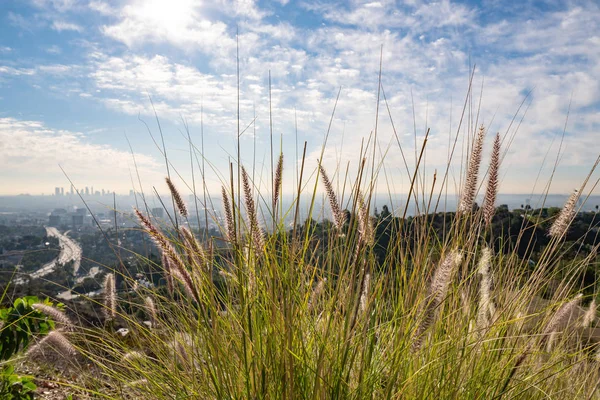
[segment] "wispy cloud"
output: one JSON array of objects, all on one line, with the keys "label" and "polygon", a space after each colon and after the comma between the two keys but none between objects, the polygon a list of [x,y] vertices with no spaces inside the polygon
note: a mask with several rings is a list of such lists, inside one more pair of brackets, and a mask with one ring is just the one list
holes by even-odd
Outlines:
[{"label": "wispy cloud", "polygon": [[54,21],[52,24],[52,29],[57,31],[59,32],[66,31],[70,31],[83,32],[83,27],[74,23],[63,21]]}]

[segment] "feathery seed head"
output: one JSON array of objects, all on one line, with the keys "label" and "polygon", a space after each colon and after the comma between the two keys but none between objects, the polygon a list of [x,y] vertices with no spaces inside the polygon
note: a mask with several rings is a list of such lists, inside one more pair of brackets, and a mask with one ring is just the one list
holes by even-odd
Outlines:
[{"label": "feathery seed head", "polygon": [[116,294],[115,277],[113,273],[107,273],[104,279],[104,306],[103,311],[106,321],[112,320],[116,318]]},{"label": "feathery seed head", "polygon": [[129,351],[123,355],[122,360],[124,362],[128,362],[132,363],[134,362],[143,360],[146,356],[142,353],[138,351]]},{"label": "feathery seed head", "polygon": [[448,290],[454,270],[459,266],[462,261],[463,256],[460,251],[455,250],[448,253],[444,259],[440,263],[434,274],[425,302],[422,307],[422,317],[417,326],[412,344],[412,351],[417,351],[420,347],[422,343],[424,333],[432,324],[435,318],[437,310],[442,303],[447,294]]},{"label": "feathery seed head", "polygon": [[201,245],[196,238],[190,229],[185,226],[180,226],[180,231],[185,241],[186,249],[188,253],[191,257],[191,261],[197,266],[204,269],[205,261],[205,253]]},{"label": "feathery seed head", "polygon": [[150,318],[151,327],[154,328],[156,327],[158,323],[156,306],[154,301],[151,297],[147,296],[144,300],[144,302],[145,308],[147,313]]},{"label": "feathery seed head", "polygon": [[334,225],[339,232],[342,232],[346,217],[342,211],[338,203],[337,197],[334,190],[333,186],[325,170],[321,164],[319,164],[319,168],[327,196],[328,197],[332,213],[332,216]]},{"label": "feathery seed head", "polygon": [[575,216],[577,202],[579,198],[579,194],[578,190],[574,190],[568,200],[563,207],[558,216],[552,225],[549,230],[548,235],[552,237],[559,238],[563,237],[565,235]]},{"label": "feathery seed head", "polygon": [[314,309],[319,299],[323,293],[325,288],[325,283],[327,282],[327,278],[322,278],[317,284],[314,288],[311,295],[308,306],[310,310]]},{"label": "feathery seed head", "polygon": [[39,311],[44,314],[48,316],[57,323],[61,324],[61,328],[67,330],[71,330],[74,328],[74,324],[67,315],[63,312],[54,307],[44,304],[40,303],[32,304],[32,308]]},{"label": "feathery seed head", "polygon": [[252,193],[249,177],[244,167],[242,167],[242,175],[244,195],[248,221],[250,228],[250,232],[256,254],[261,254],[264,248],[264,238],[258,222],[258,218],[255,204]]},{"label": "feathery seed head", "polygon": [[188,212],[187,207],[180,193],[175,186],[169,177],[166,177],[165,179],[170,191],[173,198],[178,211],[183,217],[187,217],[188,216]]},{"label": "feathery seed head", "polygon": [[275,213],[281,190],[282,179],[283,169],[283,153],[281,153],[279,157],[275,173],[274,182],[273,202],[272,207],[273,213]]},{"label": "feathery seed head", "polygon": [[542,344],[547,343],[547,351],[551,350],[556,339],[558,333],[565,330],[571,324],[574,311],[577,307],[582,297],[581,293],[577,295],[570,301],[562,305],[554,314],[546,326],[543,332]]},{"label": "feathery seed head", "polygon": [[359,191],[358,196],[359,208],[358,213],[359,231],[360,237],[363,242],[367,244],[373,244],[374,240],[374,233],[372,223],[370,219],[368,210],[365,202],[360,192]]},{"label": "feathery seed head", "polygon": [[368,304],[368,299],[370,287],[370,274],[368,273],[364,276],[363,288],[360,299],[360,309],[362,313],[366,312]]},{"label": "feathery seed head", "polygon": [[581,324],[582,328],[587,328],[591,327],[594,322],[596,318],[597,312],[597,307],[596,300],[595,298],[590,302],[589,306],[584,315]]},{"label": "feathery seed head", "polygon": [[235,239],[235,228],[232,209],[229,197],[224,187],[222,187],[222,201],[224,210],[225,218],[225,230],[226,238],[231,244]]},{"label": "feathery seed head", "polygon": [[465,184],[461,198],[458,211],[462,213],[466,213],[471,211],[473,206],[477,189],[477,181],[481,162],[483,145],[485,134],[485,129],[483,125],[481,125],[473,145],[469,160]]},{"label": "feathery seed head", "polygon": [[492,219],[495,213],[495,205],[498,188],[498,177],[500,162],[500,135],[497,133],[494,140],[489,170],[488,181],[483,207],[484,219],[487,226],[491,226]]},{"label": "feathery seed head", "polygon": [[77,354],[77,350],[61,332],[59,329],[52,331],[27,351],[26,356],[30,357],[44,354],[45,350],[54,350],[68,357],[72,357]]}]

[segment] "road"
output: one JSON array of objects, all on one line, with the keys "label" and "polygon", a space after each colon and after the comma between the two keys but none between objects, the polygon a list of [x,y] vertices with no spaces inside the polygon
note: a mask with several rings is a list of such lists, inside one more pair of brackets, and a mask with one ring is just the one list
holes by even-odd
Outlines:
[{"label": "road", "polygon": [[[60,233],[55,227],[46,227],[47,236],[57,237],[59,241],[59,246],[61,250],[58,257],[51,261],[45,264],[40,268],[30,274],[32,279],[40,278],[53,272],[58,265],[64,265],[73,260],[73,275],[76,276],[78,272],[81,263],[82,251],[80,246],[75,241],[64,234]],[[23,284],[24,280],[18,277],[15,281],[16,284]]]}]

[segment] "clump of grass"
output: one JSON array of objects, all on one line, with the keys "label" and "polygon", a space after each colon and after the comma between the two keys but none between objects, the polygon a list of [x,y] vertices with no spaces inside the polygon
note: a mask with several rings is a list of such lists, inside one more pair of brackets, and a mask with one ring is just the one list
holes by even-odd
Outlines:
[{"label": "clump of grass", "polygon": [[[117,315],[128,335],[121,336],[106,328],[82,329],[74,333],[85,357],[100,370],[100,383],[118,388],[134,398],[308,398],[312,399],[379,398],[574,398],[594,392],[597,379],[577,371],[595,366],[592,346],[580,339],[576,353],[570,350],[566,339],[574,329],[577,341],[595,320],[596,308],[593,302],[580,324],[571,320],[581,298],[577,275],[592,259],[564,260],[564,243],[555,239],[543,251],[533,272],[515,250],[505,250],[500,238],[490,237],[498,188],[500,160],[500,135],[496,135],[493,145],[483,211],[473,212],[486,129],[483,125],[470,135],[475,137],[468,160],[457,213],[444,213],[444,231],[439,236],[434,228],[435,215],[418,214],[408,218],[394,210],[388,215],[370,214],[377,175],[373,170],[372,181],[363,182],[363,169],[368,163],[361,157],[360,176],[344,181],[342,193],[337,193],[321,162],[312,172],[321,185],[306,195],[305,159],[301,159],[297,190],[287,210],[281,197],[285,174],[282,153],[272,175],[271,199],[260,193],[259,179],[253,181],[239,159],[237,178],[230,169],[230,181],[221,183],[223,215],[209,215],[212,220],[221,223],[222,241],[197,235],[188,225],[189,212],[175,187],[167,180],[174,202],[186,223],[160,226],[139,210],[135,210],[141,228],[161,254],[160,271],[168,287],[139,288],[116,297],[105,295],[104,308],[112,320]],[[331,221],[316,221],[310,212],[303,223],[299,218],[300,198],[311,198],[310,211],[321,189],[328,198]],[[431,203],[447,189],[446,185],[416,190],[423,170],[418,165],[413,173],[410,200],[418,205]],[[571,222],[578,197],[572,197],[550,229],[551,237],[563,237]],[[548,294],[548,281],[565,278],[560,290]],[[115,275],[107,274],[106,293],[115,293]],[[273,216],[267,224],[258,217]],[[546,227],[538,219],[535,228]]]}]

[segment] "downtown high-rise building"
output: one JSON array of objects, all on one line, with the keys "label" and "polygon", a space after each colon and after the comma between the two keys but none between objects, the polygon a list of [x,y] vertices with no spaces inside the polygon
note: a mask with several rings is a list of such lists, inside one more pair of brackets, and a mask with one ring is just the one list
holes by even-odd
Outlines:
[{"label": "downtown high-rise building", "polygon": [[60,193],[60,189],[59,187],[55,187],[55,196],[60,196],[61,192]]}]

